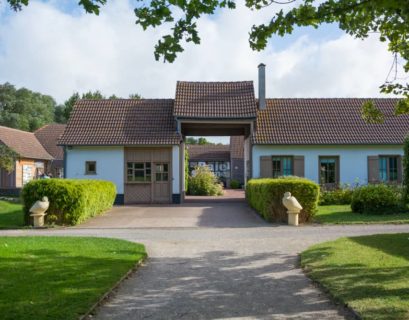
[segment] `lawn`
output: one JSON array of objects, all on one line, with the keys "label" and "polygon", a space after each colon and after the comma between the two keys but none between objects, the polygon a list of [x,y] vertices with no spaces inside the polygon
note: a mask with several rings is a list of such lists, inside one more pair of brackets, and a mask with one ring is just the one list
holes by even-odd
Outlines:
[{"label": "lawn", "polygon": [[409,318],[409,234],[389,234],[347,238],[343,238],[313,246],[301,254],[301,263],[311,278],[319,282],[336,300],[348,305],[361,315],[362,319],[370,319],[381,320],[392,319],[396,320]]},{"label": "lawn", "polygon": [[122,240],[102,238],[68,237],[0,237],[0,319],[76,319],[84,313],[125,274],[147,255],[143,245]]},{"label": "lawn", "polygon": [[353,213],[349,205],[330,205],[326,206],[319,206],[317,214],[314,217],[314,221],[319,223],[330,224],[360,224],[383,223],[409,223],[409,213],[390,214],[380,215],[363,214]]},{"label": "lawn", "polygon": [[7,201],[0,200],[0,229],[6,229],[21,228],[24,224],[24,215],[22,209],[22,205],[18,203],[15,203]]}]

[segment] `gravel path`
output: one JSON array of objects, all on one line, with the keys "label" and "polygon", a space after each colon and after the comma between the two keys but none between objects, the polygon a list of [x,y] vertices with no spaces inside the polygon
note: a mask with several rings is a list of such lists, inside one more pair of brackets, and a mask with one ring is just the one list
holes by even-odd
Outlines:
[{"label": "gravel path", "polygon": [[149,255],[147,263],[122,284],[114,296],[96,311],[95,319],[298,319],[342,319],[351,317],[343,309],[336,306],[304,275],[299,267],[299,259],[297,254],[313,244],[340,237],[381,233],[409,232],[409,225],[320,226],[306,226],[297,228],[280,225],[270,225],[260,222],[258,226],[252,225],[246,228],[116,228],[72,228],[48,230],[28,230],[0,231],[0,235],[63,235],[112,237],[141,242],[146,245]]}]

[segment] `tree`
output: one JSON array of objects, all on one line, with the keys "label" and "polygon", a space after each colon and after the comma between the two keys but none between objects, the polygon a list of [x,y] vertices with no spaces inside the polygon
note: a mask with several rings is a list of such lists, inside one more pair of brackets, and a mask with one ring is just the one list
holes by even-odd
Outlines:
[{"label": "tree", "polygon": [[27,131],[33,131],[53,121],[54,117],[54,110],[56,106],[55,100],[50,96],[46,95],[23,88],[17,89],[12,85],[8,83],[0,85],[0,125]]},{"label": "tree", "polygon": [[[409,73],[409,4],[407,0],[299,0],[297,5],[291,9],[284,7],[275,14],[269,23],[253,26],[250,32],[249,44],[252,49],[259,51],[265,49],[269,40],[273,35],[284,36],[292,33],[295,27],[310,26],[317,28],[324,23],[337,23],[340,29],[357,38],[363,39],[374,33],[378,34],[381,42],[388,42],[388,47],[394,56],[394,64],[390,70],[396,70],[399,58],[403,60],[404,71]],[[179,53],[184,50],[183,44],[191,42],[199,45],[200,39],[197,28],[197,22],[203,15],[212,15],[220,8],[236,9],[236,4],[234,0],[156,0],[140,3],[135,9],[136,21],[144,30],[150,27],[156,27],[173,23],[170,33],[162,37],[155,47],[154,53],[157,60],[161,58],[168,62],[173,62]],[[409,113],[409,83],[400,82],[395,71],[394,76],[381,85],[381,92],[401,95],[405,98],[396,106],[396,115]],[[285,5],[298,0],[246,0],[245,5],[252,10],[260,10],[271,5]],[[383,115],[372,102],[368,101],[362,109],[364,118],[370,122],[383,121]],[[87,13],[99,14],[100,7],[106,4],[108,0],[82,0],[78,2]],[[23,5],[28,5],[29,0],[7,0],[14,10],[21,10]]]},{"label": "tree", "polygon": [[187,137],[185,141],[186,144],[199,145],[213,145],[215,144],[209,141],[205,138],[204,137],[200,137],[197,139],[193,137]]},{"label": "tree", "polygon": [[129,99],[142,99],[141,95],[140,95],[136,93],[132,94],[130,94],[129,97]]},{"label": "tree", "polygon": [[3,144],[0,144],[0,167],[9,173],[11,173],[15,168],[15,163],[19,155],[7,146]]}]

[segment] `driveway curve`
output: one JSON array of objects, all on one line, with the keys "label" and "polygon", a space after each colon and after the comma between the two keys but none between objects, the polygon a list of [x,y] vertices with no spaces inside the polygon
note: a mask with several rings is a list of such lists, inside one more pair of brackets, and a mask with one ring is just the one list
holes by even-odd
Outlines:
[{"label": "driveway curve", "polygon": [[352,318],[352,315],[341,307],[334,304],[305,276],[299,266],[298,253],[313,244],[341,237],[383,233],[409,232],[409,225],[318,226],[314,225],[295,227],[283,225],[270,225],[262,222],[239,227],[133,228],[86,227],[61,229],[0,231],[0,235],[57,235],[114,237],[144,243],[147,248],[149,258],[145,265],[123,283],[111,298],[98,308],[94,318],[99,319],[297,319],[337,319]]}]

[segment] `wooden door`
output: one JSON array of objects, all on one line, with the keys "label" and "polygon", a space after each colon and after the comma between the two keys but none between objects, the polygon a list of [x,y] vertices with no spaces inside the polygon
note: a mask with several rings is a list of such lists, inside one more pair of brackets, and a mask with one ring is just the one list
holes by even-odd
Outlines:
[{"label": "wooden door", "polygon": [[155,162],[153,165],[153,196],[154,202],[169,203],[171,199],[170,190],[171,190],[170,185],[170,163],[166,162]]}]

